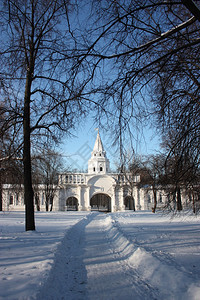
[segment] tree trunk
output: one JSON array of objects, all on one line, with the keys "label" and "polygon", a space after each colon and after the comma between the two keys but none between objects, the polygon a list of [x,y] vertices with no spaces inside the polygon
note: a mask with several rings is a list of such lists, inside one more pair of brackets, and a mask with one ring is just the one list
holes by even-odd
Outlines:
[{"label": "tree trunk", "polygon": [[131,196],[129,200],[129,209],[135,211],[135,201],[133,196]]},{"label": "tree trunk", "polygon": [[50,213],[53,209],[53,200],[54,196],[53,198],[53,192],[50,196],[50,202],[49,200],[50,204]]},{"label": "tree trunk", "polygon": [[134,212],[135,210],[135,199],[132,195],[133,207]]},{"label": "tree trunk", "polygon": [[192,196],[193,210],[194,215],[196,213],[195,200],[194,192],[192,192]]},{"label": "tree trunk", "polygon": [[176,210],[177,203],[176,198],[176,187],[175,190],[173,192],[173,210]]},{"label": "tree trunk", "polygon": [[153,209],[152,207],[152,212],[155,213],[157,205],[157,195],[156,190],[153,190],[154,204]]},{"label": "tree trunk", "polygon": [[35,202],[37,209],[37,211],[40,211],[40,200],[38,195],[36,192],[35,198]]},{"label": "tree trunk", "polygon": [[23,154],[24,176],[24,196],[26,215],[26,231],[31,230],[35,230],[34,209],[34,195],[32,185],[32,180],[31,159],[31,148],[30,135],[31,131],[30,126],[30,99],[31,83],[32,79],[31,78],[32,74],[30,70],[28,70],[27,73],[25,92],[24,103],[24,116],[23,123],[24,145]]},{"label": "tree trunk", "polygon": [[180,211],[182,210],[181,193],[180,188],[179,186],[177,189],[177,210]]},{"label": "tree trunk", "polygon": [[49,195],[47,193],[45,203],[46,210],[48,213],[49,207]]}]

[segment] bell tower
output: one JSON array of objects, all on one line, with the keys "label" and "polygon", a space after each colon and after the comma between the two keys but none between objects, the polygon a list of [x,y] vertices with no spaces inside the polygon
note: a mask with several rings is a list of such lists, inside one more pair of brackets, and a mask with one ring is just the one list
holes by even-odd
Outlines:
[{"label": "bell tower", "polygon": [[105,174],[109,172],[110,172],[110,164],[108,159],[107,159],[105,150],[104,150],[102,142],[100,137],[99,130],[98,131],[97,136],[93,150],[91,154],[91,157],[88,162],[88,173],[91,174]]}]

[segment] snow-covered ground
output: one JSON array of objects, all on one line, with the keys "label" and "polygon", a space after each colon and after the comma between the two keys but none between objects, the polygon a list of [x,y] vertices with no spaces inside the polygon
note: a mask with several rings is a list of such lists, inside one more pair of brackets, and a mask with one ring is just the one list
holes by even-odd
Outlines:
[{"label": "snow-covered ground", "polygon": [[129,299],[163,299],[182,299],[189,300],[200,299],[200,217],[180,215],[173,218],[158,213],[144,212],[99,213],[75,212],[54,212],[48,213],[40,212],[36,213],[36,232],[24,232],[24,212],[0,212],[0,299],[7,299],[12,300],[16,299],[59,300],[64,299],[73,300]]}]

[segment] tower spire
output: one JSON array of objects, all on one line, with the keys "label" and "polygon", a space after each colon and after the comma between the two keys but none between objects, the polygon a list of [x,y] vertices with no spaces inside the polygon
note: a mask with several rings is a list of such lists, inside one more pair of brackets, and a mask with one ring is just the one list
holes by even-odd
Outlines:
[{"label": "tower spire", "polygon": [[101,152],[103,154],[105,152],[103,146],[100,136],[98,127],[97,130],[98,130],[97,134],[97,137],[94,145],[93,152],[98,152],[96,153],[100,152],[99,153]]},{"label": "tower spire", "polygon": [[103,146],[99,132],[99,130],[100,129],[96,128],[97,132],[97,135],[93,150],[91,154],[91,158],[88,162],[88,173],[93,174],[97,174],[102,173],[100,174],[105,174],[108,172],[109,172],[110,167],[109,166],[109,161],[106,156],[106,153]]}]

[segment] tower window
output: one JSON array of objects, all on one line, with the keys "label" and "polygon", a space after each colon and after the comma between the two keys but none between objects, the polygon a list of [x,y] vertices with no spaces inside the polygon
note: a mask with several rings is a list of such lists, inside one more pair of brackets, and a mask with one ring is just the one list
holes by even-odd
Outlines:
[{"label": "tower window", "polygon": [[93,169],[94,173],[95,171],[95,166]]},{"label": "tower window", "polygon": [[103,169],[104,168],[100,167],[100,171],[103,171]]}]

